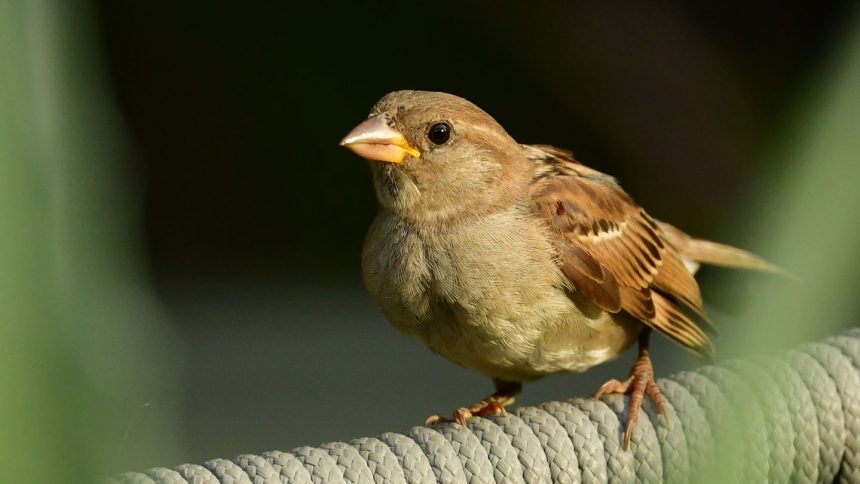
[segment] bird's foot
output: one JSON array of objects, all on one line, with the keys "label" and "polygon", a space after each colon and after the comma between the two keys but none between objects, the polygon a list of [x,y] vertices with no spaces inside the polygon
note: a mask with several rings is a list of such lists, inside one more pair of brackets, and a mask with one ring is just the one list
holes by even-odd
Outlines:
[{"label": "bird's foot", "polygon": [[450,419],[437,415],[433,415],[427,418],[424,422],[425,426],[432,426],[440,423],[453,422],[464,425],[468,419],[474,416],[483,417],[494,415],[505,415],[506,412],[504,407],[511,404],[515,401],[515,396],[520,392],[522,387],[519,382],[510,382],[499,380],[494,380],[497,391],[488,397],[479,401],[467,408],[463,406],[455,411]]},{"label": "bird's foot", "polygon": [[430,426],[442,423],[453,422],[464,426],[469,418],[476,416],[481,417],[485,417],[493,415],[502,415],[506,414],[504,407],[499,401],[489,398],[476,403],[468,408],[462,407],[454,411],[451,419],[436,415],[432,415],[425,420],[425,426]]},{"label": "bird's foot", "polygon": [[631,436],[637,424],[641,406],[645,395],[649,396],[665,423],[669,423],[665,407],[665,400],[655,380],[651,360],[646,351],[640,351],[640,355],[632,367],[628,378],[622,382],[616,379],[609,380],[601,386],[595,394],[595,398],[599,399],[602,395],[611,393],[630,394],[629,407],[625,432],[623,438],[623,449],[628,450]]}]

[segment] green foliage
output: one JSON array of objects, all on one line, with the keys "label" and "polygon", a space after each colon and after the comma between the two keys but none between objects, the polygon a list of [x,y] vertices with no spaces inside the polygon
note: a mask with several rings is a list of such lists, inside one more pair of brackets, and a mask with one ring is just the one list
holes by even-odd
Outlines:
[{"label": "green foliage", "polygon": [[791,111],[786,127],[774,142],[767,162],[752,184],[760,201],[756,212],[737,219],[753,221],[760,228],[753,232],[755,239],[749,246],[787,269],[797,280],[775,281],[755,296],[755,305],[742,319],[747,322],[744,331],[733,331],[734,339],[719,345],[735,353],[759,352],[767,348],[781,348],[836,332],[848,325],[857,324],[858,306],[856,292],[860,284],[860,163],[857,158],[860,151],[860,81],[860,23],[854,22],[844,33],[831,58],[817,74],[798,106]]},{"label": "green foliage", "polygon": [[126,192],[118,119],[106,94],[86,22],[89,17],[82,2],[1,2],[0,7],[0,253],[0,459],[4,482],[85,482],[102,473],[122,470],[125,462],[168,461],[176,456],[175,440],[164,430],[172,415],[171,383],[160,374],[160,362],[168,353],[157,305],[152,302],[137,256],[135,222]]}]

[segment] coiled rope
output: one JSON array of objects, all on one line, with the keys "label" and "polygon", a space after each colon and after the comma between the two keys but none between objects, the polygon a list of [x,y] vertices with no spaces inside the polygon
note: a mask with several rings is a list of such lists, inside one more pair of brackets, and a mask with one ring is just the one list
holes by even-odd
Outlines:
[{"label": "coiled rope", "polygon": [[628,397],[613,394],[600,400],[581,398],[516,409],[506,415],[470,420],[466,427],[448,423],[430,428],[416,427],[405,434],[388,433],[375,437],[255,455],[242,455],[233,460],[213,459],[202,465],[184,464],[171,469],[155,468],[142,473],[126,473],[107,479],[107,483],[281,483],[394,484],[417,483],[610,483],[645,482],[649,483],[724,482],[820,482],[860,483],[860,328],[771,357],[754,357],[686,371],[658,382],[667,401],[668,423],[663,422],[647,399],[628,452],[620,447]]}]

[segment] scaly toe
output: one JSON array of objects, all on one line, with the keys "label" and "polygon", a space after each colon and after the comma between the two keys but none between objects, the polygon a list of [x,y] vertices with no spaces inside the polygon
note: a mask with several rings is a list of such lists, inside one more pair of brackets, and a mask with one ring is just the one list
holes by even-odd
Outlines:
[{"label": "scaly toe", "polygon": [[453,422],[462,425],[466,425],[466,421],[474,415],[468,408],[462,407],[454,412],[453,418]]},{"label": "scaly toe", "polygon": [[664,425],[668,428],[670,424],[666,408],[665,400],[659,388],[653,380],[646,385],[646,393],[653,403],[659,414]]},{"label": "scaly toe", "polygon": [[427,417],[424,422],[424,426],[429,427],[442,423],[450,422],[451,420],[443,417],[439,415],[432,415]]},{"label": "scaly toe", "polygon": [[481,417],[485,417],[493,415],[505,415],[506,413],[503,405],[497,401],[493,400],[488,402],[481,408],[476,411],[472,411],[472,415]]},{"label": "scaly toe", "polygon": [[594,398],[599,399],[602,395],[606,394],[610,394],[617,393],[624,394],[628,392],[630,385],[631,379],[629,378],[623,382],[616,379],[612,379],[606,382],[599,388],[595,394]]}]

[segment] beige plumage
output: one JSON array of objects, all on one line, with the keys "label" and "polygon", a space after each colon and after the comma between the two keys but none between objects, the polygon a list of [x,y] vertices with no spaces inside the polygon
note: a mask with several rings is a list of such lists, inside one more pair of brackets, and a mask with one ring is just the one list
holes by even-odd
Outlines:
[{"label": "beige plumage", "polygon": [[[380,210],[368,233],[363,252],[363,278],[371,296],[395,328],[421,339],[434,351],[463,366],[479,371],[495,379],[497,392],[470,407],[455,411],[454,421],[501,411],[520,390],[520,383],[558,372],[580,372],[613,358],[639,339],[641,353],[627,381],[608,381],[599,392],[626,392],[632,394],[626,446],[644,394],[649,394],[662,409],[662,398],[654,382],[648,352],[648,333],[654,329],[702,357],[711,358],[715,350],[704,329],[710,328],[697,284],[688,266],[699,262],[762,269],[774,268],[752,254],[724,245],[693,239],[674,227],[654,220],[609,176],[578,163],[568,151],[544,145],[520,145],[490,116],[464,99],[444,93],[401,91],[386,95],[373,109],[369,117],[341,142],[370,162]],[[427,423],[444,420],[434,415]]]}]

